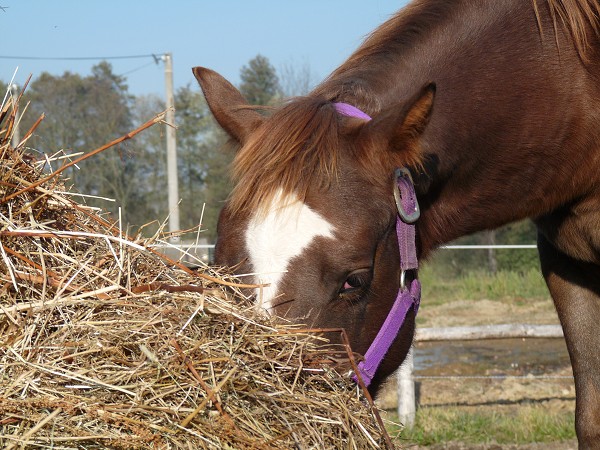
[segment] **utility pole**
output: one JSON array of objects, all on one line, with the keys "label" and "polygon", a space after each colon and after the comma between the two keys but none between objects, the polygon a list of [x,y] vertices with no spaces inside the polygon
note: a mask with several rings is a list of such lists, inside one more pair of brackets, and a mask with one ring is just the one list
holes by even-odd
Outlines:
[{"label": "utility pole", "polygon": [[[12,136],[12,144],[13,148],[16,148],[20,142],[20,118],[19,114],[17,110],[15,114],[15,122],[13,131]],[[12,98],[13,104],[13,108],[17,109],[17,105],[17,100],[19,96],[19,89],[17,83],[12,83],[10,87]]]},{"label": "utility pole", "polygon": [[[168,200],[168,207],[169,213],[168,228],[170,232],[180,231],[178,179],[177,166],[176,137],[174,106],[174,87],[173,78],[172,53],[166,53],[160,58],[164,61],[165,67],[166,108],[167,106],[166,119],[167,124],[166,131],[167,157]],[[172,242],[178,242],[180,238],[172,238]]]}]

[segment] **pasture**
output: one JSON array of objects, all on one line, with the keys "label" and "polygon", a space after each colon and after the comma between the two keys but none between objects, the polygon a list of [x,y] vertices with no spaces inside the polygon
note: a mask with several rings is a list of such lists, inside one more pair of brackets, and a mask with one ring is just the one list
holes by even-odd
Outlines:
[{"label": "pasture", "polygon": [[[468,325],[491,320],[503,323],[550,320],[540,292],[541,277],[530,270],[499,271],[492,282],[482,270],[461,274],[462,289],[434,269],[419,279],[421,263],[447,242],[528,219],[535,224],[541,269],[560,320],[573,369],[564,360],[565,348],[540,341],[526,356],[523,342],[468,347],[465,358],[455,351],[461,344],[445,344],[440,351],[416,344],[420,410],[416,425],[397,440],[444,446],[516,446],[544,442],[571,447],[576,433],[580,450],[600,449],[600,332],[599,146],[600,86],[600,4],[598,0],[492,1],[416,0],[375,30],[360,47],[312,92],[267,109],[251,104],[238,88],[214,70],[200,65],[192,69],[212,114],[233,145],[232,191],[220,212],[215,263],[235,276],[201,264],[195,271],[153,250],[153,245],[167,242],[160,229],[151,240],[129,235],[119,217],[115,219],[74,202],[60,177],[62,172],[172,117],[170,109],[124,136],[59,166],[54,156],[39,161],[23,153],[36,125],[15,145],[10,143],[16,117],[14,100],[2,104],[2,222],[2,398],[2,437],[10,448],[68,441],[127,448],[192,446],[206,448],[394,448],[373,398],[412,351],[415,329],[430,321],[442,324],[454,307]],[[418,318],[422,282],[430,282],[432,312]],[[571,406],[576,392],[575,416],[560,410]],[[533,386],[538,379],[553,383],[552,388]],[[469,380],[457,388],[444,383]]]},{"label": "pasture", "polygon": [[[574,422],[575,390],[566,347],[563,339],[503,339],[497,340],[431,342],[415,344],[415,379],[417,391],[417,414],[414,428],[401,431],[399,441],[409,445],[419,444],[419,448],[444,449],[576,449]],[[484,269],[467,271],[460,276],[444,275],[444,265],[434,260],[419,273],[424,283],[423,303],[417,322],[418,327],[448,327],[518,323],[558,325],[557,315],[538,269],[532,267],[522,272],[503,271],[493,276]],[[397,418],[396,411],[397,394],[396,379],[391,379],[377,403],[389,412],[386,416],[393,421]]]}]

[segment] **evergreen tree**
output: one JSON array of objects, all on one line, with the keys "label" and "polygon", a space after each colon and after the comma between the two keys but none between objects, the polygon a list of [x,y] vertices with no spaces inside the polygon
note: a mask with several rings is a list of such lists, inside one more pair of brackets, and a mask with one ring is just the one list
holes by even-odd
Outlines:
[{"label": "evergreen tree", "polygon": [[[133,98],[128,93],[128,89],[124,78],[112,73],[112,66],[106,62],[102,62],[92,68],[92,74],[86,77],[68,72],[59,77],[43,72],[27,89],[25,101],[32,102],[23,120],[23,128],[27,129],[43,112],[46,116],[29,145],[36,150],[49,155],[59,152],[70,154],[77,152],[88,152],[130,131],[132,127],[132,117],[130,108]],[[136,176],[135,145],[130,142],[109,150],[88,160],[69,172],[69,176],[79,192],[87,194],[115,199],[117,202],[109,202],[99,199],[91,199],[88,203],[116,212],[117,205],[122,206],[126,216],[130,206],[135,207],[134,197]]]},{"label": "evergreen tree", "polygon": [[281,91],[278,78],[275,70],[267,58],[259,54],[253,59],[249,61],[248,65],[242,67],[240,74],[241,83],[240,90],[249,103],[255,105],[267,105],[281,95]]},{"label": "evergreen tree", "polygon": [[202,219],[202,229],[206,231],[208,238],[212,240],[216,237],[216,224],[219,211],[231,188],[227,171],[220,170],[222,166],[228,166],[232,158],[229,154],[223,152],[223,146],[226,140],[213,118],[202,94],[199,90],[187,86],[178,90],[175,95],[176,115],[176,120],[178,128],[177,144],[178,148],[178,166],[181,203],[180,210],[181,227],[187,230],[198,225]]}]

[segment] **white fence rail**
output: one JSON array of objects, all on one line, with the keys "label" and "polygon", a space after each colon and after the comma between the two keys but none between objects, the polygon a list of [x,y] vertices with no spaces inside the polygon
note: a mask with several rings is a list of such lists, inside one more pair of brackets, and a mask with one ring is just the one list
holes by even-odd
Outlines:
[{"label": "white fence rail", "polygon": [[477,249],[537,249],[537,245],[533,244],[487,244],[485,245],[448,245],[440,247],[446,249],[458,249],[462,250]]},{"label": "white fence rail", "polygon": [[[519,338],[563,338],[563,333],[560,325],[505,324],[495,325],[460,327],[432,328],[418,328],[415,337],[415,342],[464,340],[498,339]],[[414,375],[414,348],[413,347],[397,373],[398,403],[397,411],[399,416],[399,421],[409,428],[414,425],[416,410],[416,403]]]},{"label": "white fence rail", "polygon": [[423,328],[417,329],[415,339],[416,342],[436,341],[459,340],[501,339],[514,338],[563,338],[562,328],[558,325],[507,324],[501,324],[499,325],[467,326],[459,327]]},{"label": "white fence rail", "polygon": [[[180,258],[187,259],[184,257],[192,255],[191,259],[197,258],[196,254],[200,252],[203,263],[209,262],[209,256],[214,251],[215,245],[206,243],[200,244],[181,243],[177,244],[171,243],[165,243],[152,246],[178,259]],[[464,250],[517,249],[536,249],[538,245],[532,244],[517,244],[513,245],[499,244],[490,244],[488,245],[450,245],[442,246],[441,249],[458,250]]]}]

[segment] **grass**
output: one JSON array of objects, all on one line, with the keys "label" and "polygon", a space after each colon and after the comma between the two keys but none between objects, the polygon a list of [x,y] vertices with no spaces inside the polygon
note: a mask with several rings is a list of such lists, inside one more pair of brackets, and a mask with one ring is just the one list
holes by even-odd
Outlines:
[{"label": "grass", "polygon": [[[522,444],[546,442],[557,442],[575,439],[574,422],[574,413],[570,411],[550,411],[542,405],[520,405],[517,409],[505,410],[499,407],[493,410],[469,410],[457,407],[447,407],[442,409],[438,407],[424,407],[418,410],[414,428],[401,430],[397,428],[390,430],[405,444],[433,445],[447,443],[452,441],[473,444]],[[393,422],[395,417],[390,417]]]},{"label": "grass", "polygon": [[427,299],[429,305],[441,304],[455,300],[487,299],[492,300],[505,300],[509,299],[514,302],[521,302],[525,299],[536,298],[549,298],[549,293],[539,269],[533,268],[521,272],[511,271],[500,271],[493,275],[484,270],[473,270],[458,276],[449,277],[438,268],[427,265],[418,272],[423,288],[422,297]]},{"label": "grass", "polygon": [[[497,444],[504,445],[520,445],[534,443],[560,442],[576,438],[574,428],[574,413],[571,408],[553,410],[545,405],[524,403],[516,405],[496,405],[489,407],[462,407],[449,405],[444,407],[432,407],[424,406],[418,409],[415,426],[411,429],[401,429],[390,430],[394,434],[399,434],[399,442],[405,445],[416,444],[425,446],[455,442],[477,445]],[[549,293],[539,269],[530,268],[519,271],[502,270],[493,275],[483,268],[457,273],[445,269],[441,264],[426,264],[418,273],[423,287],[422,297],[430,309],[455,301],[472,301],[475,306],[477,300],[485,299],[520,306],[530,306],[533,301],[548,299],[548,308],[553,308]],[[398,421],[392,412],[390,421]]]}]

